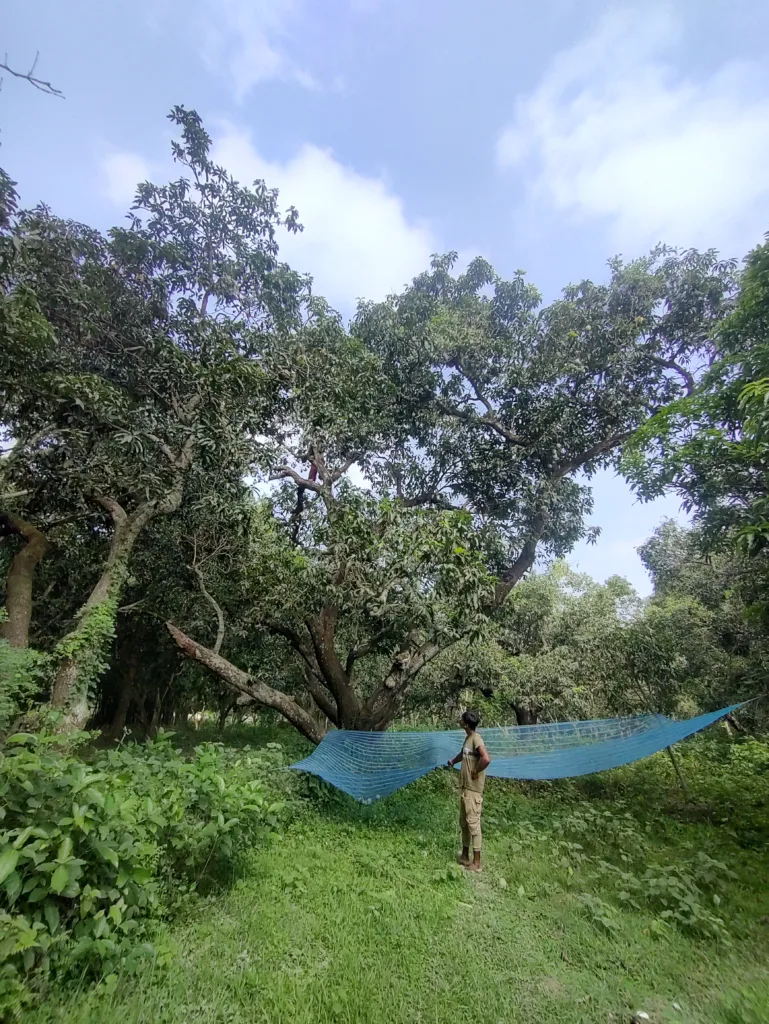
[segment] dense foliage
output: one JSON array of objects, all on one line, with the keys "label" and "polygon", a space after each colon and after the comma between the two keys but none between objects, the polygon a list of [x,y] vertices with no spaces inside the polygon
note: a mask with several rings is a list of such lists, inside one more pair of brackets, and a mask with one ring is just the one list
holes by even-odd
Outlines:
[{"label": "dense foliage", "polygon": [[209,875],[277,827],[282,803],[269,795],[261,778],[266,764],[263,755],[245,751],[236,754],[210,742],[196,748],[192,757],[185,757],[168,735],[143,747],[128,745],[83,759],[82,745],[89,736],[73,737],[64,748],[55,737],[18,733],[8,738],[0,763],[0,1014],[25,995],[24,979],[35,977],[38,985],[51,973],[56,977],[89,973],[98,977],[136,971],[143,962],[156,960],[160,952],[151,942],[147,924],[171,909]]},{"label": "dense foliage", "polygon": [[[520,271],[505,281],[481,258],[458,273],[456,253],[439,256],[401,294],[361,304],[349,326],[312,291],[312,281],[279,262],[279,233],[301,230],[297,213],[261,180],[245,188],[211,160],[211,141],[196,113],[177,106],[169,116],[180,137],[171,146],[182,176],[167,185],[140,184],[126,225],[103,233],[39,207],[20,211],[13,180],[0,170],[0,567],[5,607],[0,614],[0,1014],[17,1013],[53,980],[97,977],[108,997],[146,961],[165,963],[158,922],[277,828],[286,781],[265,774],[282,763],[277,744],[259,753],[208,743],[178,750],[164,726],[185,729],[202,716],[280,718],[315,743],[331,728],[382,730],[401,720],[447,724],[471,701],[490,725],[642,713],[688,714],[767,694],[769,598],[767,490],[769,243],[749,254],[744,271],[714,253],[657,248],[639,260],[611,260],[605,282],[581,281],[548,305]],[[739,881],[713,844],[694,852],[676,836],[674,858],[663,852],[642,813],[574,804],[592,786],[641,803],[632,779],[665,791],[659,759],[637,773],[579,783],[548,822],[516,819],[508,851],[517,872],[528,861],[565,897],[574,929],[616,938],[634,914],[648,941],[731,944],[732,927],[721,905]],[[594,473],[620,469],[646,499],[673,489],[695,517],[692,530],[664,522],[639,550],[655,589],[645,601],[619,576],[600,583],[570,570],[564,558],[579,540],[598,541],[599,527],[588,527]],[[685,768],[737,848],[755,850],[766,841],[766,743],[766,704],[756,703]],[[309,868],[282,863],[268,884],[298,900],[308,893]],[[366,917],[385,921],[401,880],[392,857]],[[303,786],[344,827],[349,808],[315,779]],[[460,870],[442,865],[423,880],[431,893],[459,885]],[[402,958],[399,936],[371,955]],[[328,1019],[346,1019],[340,985]],[[430,857],[421,833],[407,855]],[[515,878],[520,900],[532,883]]]},{"label": "dense foliage", "polygon": [[766,576],[767,512],[767,481],[766,472],[769,371],[769,242],[753,250],[746,259],[739,294],[730,312],[713,331],[713,352],[708,366],[693,380],[687,396],[661,409],[635,436],[625,452],[624,466],[642,496],[649,497],[671,489],[681,496],[684,507],[694,514],[703,550],[712,551],[737,542],[743,551],[756,559],[752,572]]},{"label": "dense foliage", "polygon": [[[58,729],[100,724],[117,735],[130,723],[150,734],[204,705],[226,715],[250,705],[273,709],[316,742],[328,727],[384,729],[401,713],[421,677],[440,699],[443,669],[504,679],[518,718],[653,704],[670,710],[677,700],[666,688],[675,633],[707,630],[691,609],[643,612],[647,641],[609,621],[642,613],[620,584],[582,594],[583,636],[548,582],[531,582],[519,600],[515,591],[539,559],[565,555],[579,538],[598,536],[584,521],[592,506],[589,479],[597,469],[613,465],[700,393],[700,366],[723,362],[722,337],[738,352],[760,307],[760,260],[753,256],[741,294],[737,267],[709,253],[658,248],[638,261],[611,261],[607,283],[580,282],[547,306],[521,273],[506,282],[481,258],[455,276],[456,254],[440,257],[402,293],[379,303],[362,302],[348,330],[303,278],[278,261],[277,232],[300,230],[296,210],[279,213],[277,193],[259,180],[246,189],[210,160],[210,141],[196,113],[177,106],[169,116],[181,134],[172,151],[184,175],[167,186],[140,184],[127,226],[103,234],[57,217],[45,207],[18,211],[12,180],[2,178],[0,414],[8,445],[0,463],[7,619],[0,628],[11,649],[36,648],[38,699],[48,687]],[[526,635],[538,605],[564,620],[535,638]],[[8,707],[29,703],[31,668]],[[563,653],[570,642],[586,645],[578,668]],[[656,683],[641,651],[660,652]],[[627,678],[613,695],[607,686],[619,663]],[[191,662],[180,672],[172,642]],[[608,643],[598,638],[599,622],[613,630]]]}]

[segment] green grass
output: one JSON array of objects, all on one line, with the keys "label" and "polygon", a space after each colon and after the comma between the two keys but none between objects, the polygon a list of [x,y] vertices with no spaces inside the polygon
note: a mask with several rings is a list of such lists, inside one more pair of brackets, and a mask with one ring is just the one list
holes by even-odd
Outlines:
[{"label": "green grass", "polygon": [[[167,963],[140,977],[121,980],[112,993],[103,988],[59,991],[26,1019],[32,1022],[98,1022],[318,1024],[440,1024],[462,1020],[531,1024],[619,1024],[644,1009],[654,1022],[676,1021],[688,1024],[765,1024],[769,1019],[769,927],[760,919],[769,913],[768,856],[760,844],[744,845],[738,832],[708,820],[685,822],[659,810],[672,796],[661,758],[605,784],[634,792],[627,807],[599,797],[584,805],[585,789],[575,784],[521,788],[491,779],[485,803],[485,871],[475,878],[453,868],[457,827],[456,795],[448,773],[438,773],[373,807],[362,807],[310,783],[297,783],[305,796],[281,839],[251,853],[219,890],[194,901],[160,936],[168,948]],[[639,876],[649,864],[661,873],[696,860],[701,851],[733,872],[701,887],[705,907],[725,920],[726,934],[720,937],[692,934],[688,928],[660,924],[659,910],[642,897],[627,905],[601,861]]]}]

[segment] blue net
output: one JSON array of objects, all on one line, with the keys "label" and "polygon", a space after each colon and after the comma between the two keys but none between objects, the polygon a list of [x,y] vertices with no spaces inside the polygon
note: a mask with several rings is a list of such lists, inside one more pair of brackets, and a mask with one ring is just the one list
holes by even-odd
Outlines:
[{"label": "blue net", "polygon": [[[553,779],[599,772],[647,757],[703,729],[743,705],[737,704],[720,710],[683,721],[675,721],[660,715],[486,729],[478,730],[493,761],[485,773],[489,776],[533,780]],[[289,767],[314,774],[363,803],[373,803],[446,763],[458,753],[464,740],[464,731],[420,732],[365,732],[337,730],[328,733],[310,756]]]}]

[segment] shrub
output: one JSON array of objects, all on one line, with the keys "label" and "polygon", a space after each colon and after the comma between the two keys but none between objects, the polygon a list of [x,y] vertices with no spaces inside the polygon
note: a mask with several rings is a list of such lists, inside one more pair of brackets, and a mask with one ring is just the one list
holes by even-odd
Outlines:
[{"label": "shrub", "polygon": [[252,751],[227,752],[222,746],[206,742],[185,759],[166,735],[146,746],[130,745],[83,760],[82,751],[87,735],[64,747],[56,736],[21,734],[10,737],[0,757],[0,960],[6,960],[6,973],[0,976],[0,1015],[4,985],[9,1002],[18,1001],[20,981],[43,977],[53,970],[59,977],[74,969],[97,976],[135,969],[145,959],[158,955],[149,938],[148,922],[165,913],[204,876],[277,826],[282,805],[268,798],[260,777],[265,768],[262,756]]},{"label": "shrub", "polygon": [[[48,660],[47,656],[30,648],[12,648],[6,640],[0,639],[0,736],[7,732],[19,715],[23,714],[32,700],[39,692],[47,666]],[[0,622],[5,614],[0,609]]]}]

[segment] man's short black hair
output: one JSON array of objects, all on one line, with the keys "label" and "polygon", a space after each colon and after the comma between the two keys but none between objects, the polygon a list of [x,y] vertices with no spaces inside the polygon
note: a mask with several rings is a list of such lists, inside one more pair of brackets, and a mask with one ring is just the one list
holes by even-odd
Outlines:
[{"label": "man's short black hair", "polygon": [[471,730],[475,730],[479,724],[480,718],[479,714],[472,710],[466,710],[462,716],[462,720]]}]

